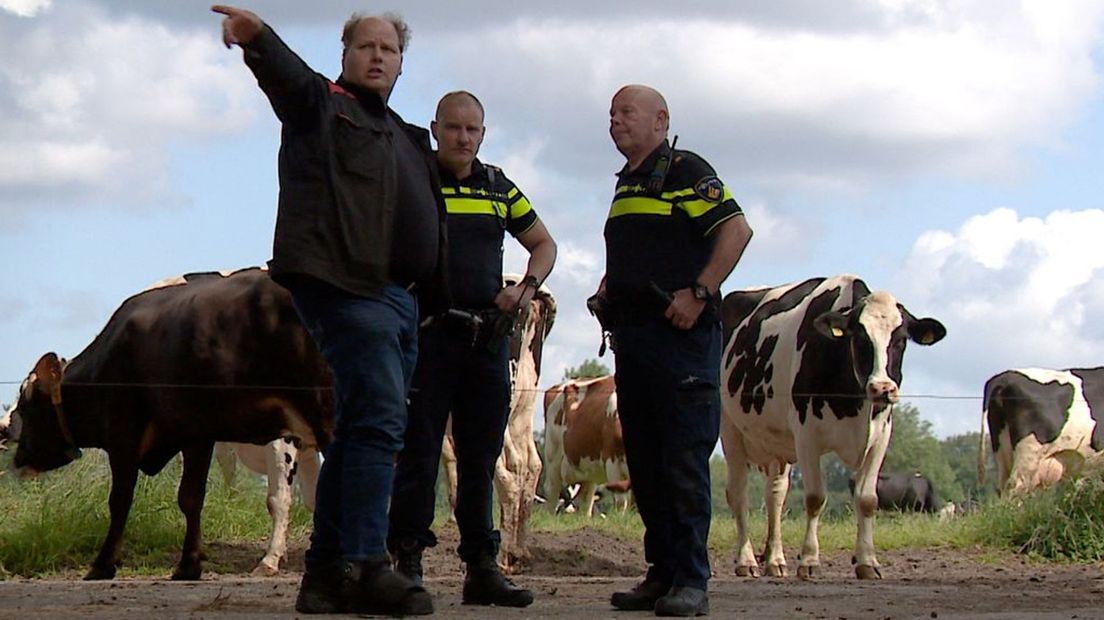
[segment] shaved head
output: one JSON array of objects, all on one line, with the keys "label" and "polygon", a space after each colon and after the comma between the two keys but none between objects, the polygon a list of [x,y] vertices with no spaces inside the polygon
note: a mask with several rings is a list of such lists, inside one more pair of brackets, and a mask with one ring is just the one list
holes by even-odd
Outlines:
[{"label": "shaved head", "polygon": [[658,113],[662,111],[665,121],[665,130],[669,129],[669,111],[666,100],[659,91],[649,86],[640,84],[631,84],[624,86],[615,93],[614,98],[622,94],[633,97],[641,107],[654,113]]},{"label": "shaved head", "polygon": [[624,86],[616,92],[611,102],[610,115],[610,135],[619,151],[625,156],[630,169],[635,169],[654,151],[663,143],[667,136],[669,125],[669,114],[665,98],[655,89],[645,85],[633,84]]}]

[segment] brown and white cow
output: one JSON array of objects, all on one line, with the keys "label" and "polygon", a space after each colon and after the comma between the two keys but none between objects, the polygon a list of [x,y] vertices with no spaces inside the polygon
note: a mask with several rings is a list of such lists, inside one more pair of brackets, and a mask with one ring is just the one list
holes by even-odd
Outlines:
[{"label": "brown and white cow", "polygon": [[721,386],[723,408],[721,438],[729,473],[727,497],[738,527],[736,573],[756,577],[760,572],[747,532],[746,482],[750,464],[768,473],[768,536],[764,558],[769,575],[785,576],[786,566],[781,537],[781,509],[788,489],[790,464],[797,463],[802,471],[805,490],[806,530],[799,561],[798,577],[813,578],[819,570],[818,520],[826,498],[820,456],[834,451],[853,472],[856,479],[855,508],[858,526],[854,555],[855,573],[860,578],[881,578],[873,542],[873,522],[877,504],[875,486],[892,430],[892,410],[899,397],[903,357],[907,339],[929,346],[945,337],[945,327],[933,318],[916,319],[887,292],[871,292],[863,281],[849,274],[827,278],[816,278],[780,287],[737,291],[726,296],[722,306],[725,340]]},{"label": "brown and white cow", "polygon": [[287,556],[287,539],[293,495],[294,482],[298,480],[302,504],[310,511],[314,511],[316,487],[321,465],[321,457],[317,449],[310,447],[299,448],[292,438],[280,438],[264,445],[224,442],[215,443],[214,453],[227,487],[234,487],[238,462],[255,473],[266,476],[267,484],[266,506],[272,520],[272,528],[265,554],[251,572],[256,576],[273,576],[278,574],[280,565]]},{"label": "brown and white cow", "polygon": [[985,384],[979,457],[979,479],[984,482],[985,436],[988,430],[997,467],[997,493],[1019,494],[1053,483],[1104,449],[1104,425],[1097,423],[1104,412],[1104,368],[1056,370],[1037,368],[1010,369],[991,377]]},{"label": "brown and white cow", "polygon": [[[559,497],[565,486],[579,483],[581,487],[577,496],[582,498],[584,514],[593,515],[595,486],[602,484],[629,481],[629,473],[625,456],[621,426],[618,415],[614,376],[607,376],[587,380],[570,380],[547,389],[544,396],[545,416],[544,454],[545,458],[545,493],[550,502]],[[619,490],[617,504],[623,508],[628,504],[627,492],[629,486],[613,484],[609,489]]]},{"label": "brown and white cow", "polygon": [[[500,506],[500,525],[502,538],[498,560],[504,570],[512,571],[517,563],[528,559],[530,555],[527,543],[528,521],[542,466],[533,431],[533,424],[543,345],[554,323],[557,305],[550,290],[542,285],[521,318],[510,342],[510,375],[512,394],[502,453],[496,463],[494,483]],[[442,460],[446,473],[450,506],[455,510],[457,473],[450,418],[442,448]],[[523,278],[517,274],[504,274],[504,284],[514,284]]]},{"label": "brown and white cow", "polygon": [[[266,508],[273,522],[266,552],[251,572],[254,576],[272,576],[277,574],[287,552],[287,535],[292,504],[294,479],[298,476],[300,489],[304,505],[313,512],[316,486],[321,464],[321,456],[317,450],[308,446],[300,448],[289,438],[281,438],[263,445],[218,442],[215,446],[214,453],[228,487],[232,486],[235,475],[236,465],[239,461],[249,469],[267,477]],[[147,287],[145,291],[171,286],[183,285],[196,274],[190,274],[165,278]],[[222,270],[201,275],[208,277],[229,277],[235,270]]]},{"label": "brown and white cow", "polygon": [[112,473],[109,531],[86,579],[112,579],[121,556],[122,538],[139,471],[154,476],[178,453],[183,453],[183,471],[177,501],[186,519],[186,530],[181,557],[172,578],[197,580],[201,573],[200,518],[214,443],[220,441],[263,444],[281,437],[297,437],[304,446],[325,446],[330,440],[333,419],[332,380],[327,366],[299,321],[287,291],[273,282],[265,271],[249,268],[224,277],[218,274],[185,278],[186,283],[148,290],[126,299],[93,342],[64,368],[54,353],[45,354],[31,371],[13,416],[14,468],[24,476],[65,466],[79,455],[79,447],[97,447],[107,452]]}]

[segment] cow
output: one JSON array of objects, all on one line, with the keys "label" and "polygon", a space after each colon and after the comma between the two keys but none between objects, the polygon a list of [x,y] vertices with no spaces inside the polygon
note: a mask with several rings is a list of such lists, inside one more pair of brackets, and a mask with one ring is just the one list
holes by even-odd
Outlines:
[{"label": "cow", "polygon": [[321,465],[321,456],[315,448],[307,447],[299,448],[291,437],[277,439],[262,446],[252,444],[221,442],[215,444],[214,453],[227,487],[233,488],[238,462],[252,471],[266,476],[267,482],[266,506],[272,520],[272,528],[265,554],[251,572],[255,576],[273,576],[278,574],[280,565],[287,553],[287,537],[292,499],[292,488],[294,481],[298,479],[303,504],[313,513],[315,502],[315,493]]},{"label": "cow", "polygon": [[1061,370],[1034,368],[1009,369],[992,377],[985,384],[982,411],[982,428],[979,449],[979,480],[984,481],[985,437],[988,431],[997,468],[997,492],[1017,495],[1055,482],[1104,448],[1104,427],[1098,423],[1098,416],[1104,414],[1104,368],[1084,368]]},{"label": "cow", "polygon": [[[545,461],[545,495],[549,498],[559,497],[564,486],[580,482],[582,486],[577,496],[582,498],[584,514],[592,517],[596,485],[630,480],[618,414],[614,376],[608,375],[603,377],[581,380],[569,380],[548,389],[544,394],[545,422],[544,453]],[[628,507],[626,493],[616,493],[619,507]]]},{"label": "cow", "polygon": [[[280,565],[286,556],[287,548],[287,533],[293,496],[292,489],[294,478],[298,476],[304,505],[313,512],[316,486],[321,464],[321,457],[318,451],[310,447],[299,448],[291,438],[286,437],[277,439],[263,446],[251,444],[220,442],[215,444],[214,453],[227,486],[232,488],[238,461],[254,472],[267,476],[266,508],[272,520],[272,527],[266,552],[251,572],[254,576],[273,576],[278,574]],[[144,291],[185,284],[197,276],[193,274],[168,277],[151,284]],[[204,275],[226,277],[236,270],[221,270]]]},{"label": "cow", "polygon": [[[882,510],[933,513],[937,511],[937,502],[933,485],[927,477],[919,473],[895,472],[879,472],[876,485],[877,509]],[[848,479],[849,490],[854,493],[855,484],[854,479]]]},{"label": "cow", "polygon": [[855,509],[858,529],[854,553],[855,575],[861,579],[882,578],[873,543],[873,520],[877,505],[875,485],[891,434],[893,405],[898,401],[906,340],[931,346],[947,334],[939,320],[914,318],[889,292],[873,292],[855,275],[814,278],[780,287],[739,290],[726,295],[721,305],[725,345],[722,359],[721,392],[723,411],[720,434],[729,476],[726,495],[738,529],[736,571],[739,576],[759,576],[759,568],[748,537],[746,485],[749,465],[755,465],[767,473],[768,534],[764,559],[769,575],[786,576],[786,565],[781,542],[781,510],[788,489],[790,465],[797,462],[804,477],[806,529],[798,567],[799,579],[816,578],[820,566],[817,530],[826,495],[820,456],[833,451],[856,475]]},{"label": "cow", "polygon": [[[510,339],[510,378],[512,391],[509,414],[502,451],[496,463],[494,485],[500,506],[501,545],[499,552],[499,563],[504,571],[513,572],[516,566],[531,557],[527,544],[529,515],[536,492],[542,466],[533,431],[533,424],[543,345],[554,323],[557,305],[550,290],[542,284],[534,296]],[[446,474],[450,507],[455,510],[457,477],[450,418],[442,448],[442,460]],[[522,275],[504,273],[504,284],[510,285],[521,281]]]},{"label": "cow", "polygon": [[176,580],[196,580],[202,575],[200,518],[214,443],[219,441],[264,444],[281,437],[296,437],[302,445],[322,449],[329,443],[333,427],[332,378],[326,364],[300,322],[286,290],[274,283],[263,269],[245,269],[228,275],[202,274],[184,278],[186,282],[145,291],[126,299],[91,343],[63,369],[55,353],[45,353],[35,365],[17,401],[14,466],[17,475],[28,476],[64,466],[79,456],[81,448],[93,447],[105,450],[111,467],[110,524],[105,540],[85,579],[112,579],[120,560],[124,528],[133,499],[138,471],[154,476],[179,452],[184,458],[177,502],[186,519],[186,530],[180,559],[171,576]]}]

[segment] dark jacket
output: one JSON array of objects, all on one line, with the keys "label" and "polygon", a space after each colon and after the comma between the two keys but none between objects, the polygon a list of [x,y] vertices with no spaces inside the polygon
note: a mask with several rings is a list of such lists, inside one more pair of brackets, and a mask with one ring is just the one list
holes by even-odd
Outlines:
[{"label": "dark jacket", "polygon": [[287,275],[308,275],[360,296],[378,297],[393,272],[390,264],[397,204],[398,164],[388,114],[423,153],[438,204],[439,234],[436,269],[430,281],[417,282],[423,314],[443,310],[448,304],[447,270],[446,211],[428,131],[406,123],[377,96],[351,92],[312,70],[266,25],[254,40],[244,47],[245,64],[252,70],[283,126],[279,159],[279,203],[272,257],[269,266],[276,281]]}]

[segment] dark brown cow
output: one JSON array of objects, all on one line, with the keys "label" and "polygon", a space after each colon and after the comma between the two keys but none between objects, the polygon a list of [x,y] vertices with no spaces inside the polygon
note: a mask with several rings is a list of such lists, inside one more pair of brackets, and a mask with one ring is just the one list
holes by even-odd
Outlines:
[{"label": "dark brown cow", "polygon": [[[595,487],[600,484],[608,484],[629,479],[617,406],[614,377],[607,376],[588,380],[570,380],[547,390],[545,394],[545,439],[544,448],[546,480],[545,493],[549,500],[560,497],[563,487],[576,483],[582,484],[578,497],[583,498],[585,514],[592,515]],[[621,492],[618,503],[623,507],[627,505],[627,499]]]},{"label": "dark brown cow", "polygon": [[333,409],[329,370],[297,318],[288,294],[261,270],[247,269],[223,278],[220,274],[191,276],[185,284],[145,291],[124,301],[95,340],[63,369],[54,353],[43,355],[27,379],[13,417],[14,467],[21,476],[62,467],[79,456],[79,448],[94,447],[107,451],[112,475],[109,503],[111,520],[106,538],[85,579],[113,579],[120,558],[122,537],[139,471],[154,476],[178,453],[183,453],[183,474],[177,500],[187,522],[181,558],[172,578],[197,580],[201,575],[200,519],[213,445],[217,441],[263,444],[279,437],[297,436],[303,445],[324,447],[331,437]]}]

